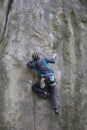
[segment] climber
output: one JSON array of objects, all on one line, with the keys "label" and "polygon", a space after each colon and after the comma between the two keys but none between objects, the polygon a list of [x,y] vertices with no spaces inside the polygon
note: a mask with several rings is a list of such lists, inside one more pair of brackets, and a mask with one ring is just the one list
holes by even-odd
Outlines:
[{"label": "climber", "polygon": [[[56,54],[54,54],[53,58],[41,58],[37,52],[35,53],[33,53],[32,56],[32,60],[30,60],[27,64],[28,67],[32,68],[36,71],[40,78],[39,82],[38,80],[33,86],[32,84],[32,90],[37,93],[37,94],[45,99],[49,97],[53,98],[52,99],[53,109],[55,113],[56,114],[58,115],[59,114],[57,100],[55,89],[56,82],[54,76],[53,70],[51,68],[48,63],[55,63],[56,58]],[[42,89],[46,86],[48,87],[48,91],[44,91],[44,89]]]}]

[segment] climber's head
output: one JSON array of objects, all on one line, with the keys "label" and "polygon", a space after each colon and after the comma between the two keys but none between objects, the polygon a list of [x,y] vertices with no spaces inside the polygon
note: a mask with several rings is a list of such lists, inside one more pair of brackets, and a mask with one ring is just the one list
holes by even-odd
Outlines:
[{"label": "climber's head", "polygon": [[38,53],[37,52],[33,52],[35,53],[32,53],[32,59],[35,60],[39,59],[40,58]]}]

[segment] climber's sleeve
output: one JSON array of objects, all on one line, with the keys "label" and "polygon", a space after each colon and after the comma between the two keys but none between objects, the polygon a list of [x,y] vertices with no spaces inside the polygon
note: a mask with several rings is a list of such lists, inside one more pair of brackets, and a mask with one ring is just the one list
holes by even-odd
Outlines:
[{"label": "climber's sleeve", "polygon": [[33,60],[29,61],[26,65],[27,65],[27,67],[33,68]]},{"label": "climber's sleeve", "polygon": [[55,58],[45,58],[46,62],[49,63],[53,63],[53,65],[56,61]]}]

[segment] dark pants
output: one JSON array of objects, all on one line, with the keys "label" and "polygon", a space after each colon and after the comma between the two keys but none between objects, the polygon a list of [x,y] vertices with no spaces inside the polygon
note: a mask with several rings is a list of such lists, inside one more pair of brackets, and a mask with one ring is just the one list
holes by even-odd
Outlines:
[{"label": "dark pants", "polygon": [[[53,109],[58,109],[57,98],[56,98],[55,85],[54,86],[50,86],[50,84],[49,84],[46,82],[45,81],[47,88],[47,89],[50,94],[52,101],[52,102]],[[33,86],[32,84],[32,90],[36,92],[39,96],[43,97],[44,93],[44,89],[41,89],[40,86],[40,81],[36,82]]]}]

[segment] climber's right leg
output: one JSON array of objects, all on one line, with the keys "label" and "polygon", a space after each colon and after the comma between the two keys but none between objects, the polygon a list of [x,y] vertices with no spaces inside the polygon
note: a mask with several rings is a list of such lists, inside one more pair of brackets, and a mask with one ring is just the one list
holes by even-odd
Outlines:
[{"label": "climber's right leg", "polygon": [[45,98],[46,96],[46,91],[45,93],[43,89],[41,89],[40,85],[40,81],[36,82],[33,86],[32,84],[32,87],[31,87],[34,92],[35,92],[41,97]]}]

